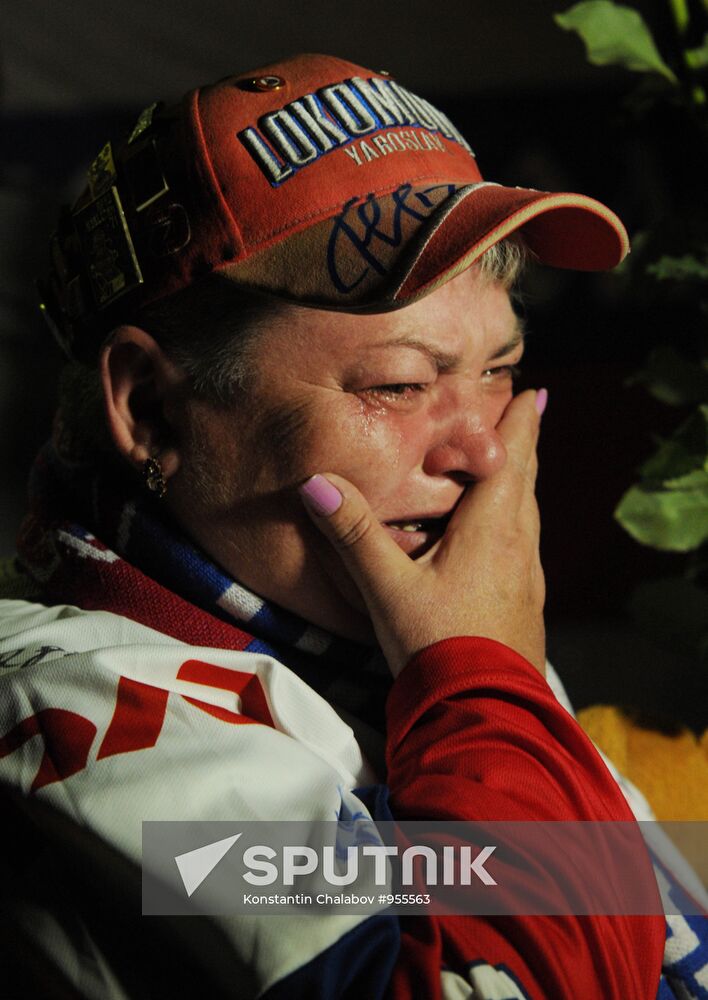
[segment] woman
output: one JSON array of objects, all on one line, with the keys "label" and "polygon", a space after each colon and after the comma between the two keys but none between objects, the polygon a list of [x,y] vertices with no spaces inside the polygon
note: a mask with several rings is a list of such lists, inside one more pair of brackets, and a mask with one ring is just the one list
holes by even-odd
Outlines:
[{"label": "woman", "polygon": [[[18,948],[27,941],[79,996],[140,996],[158,982],[185,996],[198,988],[229,996],[651,997],[658,992],[664,933],[663,917],[365,917],[347,913],[282,920],[245,914],[195,924],[141,920],[122,898],[139,858],[142,820],[324,820],[333,818],[625,820],[633,817],[601,760],[544,681],[543,577],[539,561],[535,447],[546,391],[511,392],[524,338],[508,294],[528,248],[545,263],[590,268],[613,266],[627,250],[626,234],[614,214],[589,198],[501,188],[482,181],[468,145],[442,114],[383,75],[325,57],[307,55],[188,94],[177,108],[148,110],[124,146],[104,149],[90,170],[87,190],[59,226],[45,308],[70,357],[54,437],[34,469],[33,505],[19,547],[35,600],[4,602],[0,650],[11,667],[2,719],[4,775],[53,826],[48,842],[70,865],[90,856],[93,867],[80,886],[65,884],[67,864],[15,901]],[[91,883],[110,893],[114,912],[92,904]]]}]

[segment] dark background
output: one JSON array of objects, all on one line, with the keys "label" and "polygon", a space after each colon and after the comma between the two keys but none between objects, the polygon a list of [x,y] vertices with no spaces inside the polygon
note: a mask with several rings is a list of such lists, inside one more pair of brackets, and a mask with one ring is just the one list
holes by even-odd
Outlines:
[{"label": "dark background", "polygon": [[[392,75],[445,110],[469,140],[487,179],[544,189],[575,190],[600,198],[620,213],[634,237],[689,199],[705,164],[697,163],[684,118],[670,107],[641,119],[625,105],[638,77],[623,70],[588,66],[578,37],[556,28],[551,16],[571,3],[503,0],[337,4],[316,2],[297,8],[284,0],[263,4],[210,0],[150,4],[129,0],[118,3],[38,1],[12,4],[5,10],[0,56],[1,87],[0,240],[0,554],[10,554],[24,503],[24,483],[30,463],[50,424],[59,354],[39,321],[32,290],[33,275],[40,273],[58,202],[70,200],[82,183],[83,171],[105,140],[130,128],[140,108],[157,99],[174,99],[196,84],[255,67],[296,51],[328,51]],[[681,416],[625,383],[654,343],[683,341],[693,318],[678,302],[651,292],[627,294],[627,276],[574,274],[539,270],[530,276],[525,300],[531,332],[523,384],[549,387],[550,401],[543,423],[539,493],[544,529],[543,552],[548,584],[549,649],[579,706],[597,701],[628,703],[702,728],[707,722],[708,695],[696,662],[679,649],[659,646],[633,626],[624,609],[638,581],[681,571],[681,559],[640,548],[615,523],[611,513],[658,433],[669,431]],[[661,46],[672,47],[664,0],[631,3],[646,16]]]}]

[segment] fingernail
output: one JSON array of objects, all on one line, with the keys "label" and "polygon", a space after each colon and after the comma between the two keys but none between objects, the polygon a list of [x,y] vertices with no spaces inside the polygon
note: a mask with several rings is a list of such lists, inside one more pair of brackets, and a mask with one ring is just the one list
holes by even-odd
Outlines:
[{"label": "fingernail", "polygon": [[309,479],[298,488],[299,493],[306,506],[319,516],[326,517],[334,513],[341,505],[343,498],[339,490],[322,475],[316,474]]},{"label": "fingernail", "polygon": [[536,392],[535,405],[539,416],[543,415],[547,405],[548,399],[548,392],[546,388],[541,388]]}]

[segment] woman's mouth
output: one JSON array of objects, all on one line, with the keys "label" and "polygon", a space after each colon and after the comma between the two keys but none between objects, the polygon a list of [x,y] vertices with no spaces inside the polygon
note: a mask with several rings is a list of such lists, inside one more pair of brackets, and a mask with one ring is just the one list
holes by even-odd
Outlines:
[{"label": "woman's mouth", "polygon": [[393,520],[384,522],[384,526],[389,532],[400,548],[410,556],[416,558],[428,551],[443,535],[451,516],[451,512],[438,516]]}]

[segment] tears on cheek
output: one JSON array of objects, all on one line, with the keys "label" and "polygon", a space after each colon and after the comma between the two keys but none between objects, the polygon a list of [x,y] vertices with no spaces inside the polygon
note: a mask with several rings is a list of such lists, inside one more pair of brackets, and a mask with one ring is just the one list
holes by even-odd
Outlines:
[{"label": "tears on cheek", "polygon": [[[327,468],[347,478],[362,492],[374,511],[383,504],[387,505],[392,495],[404,489],[412,472],[422,466],[424,455],[424,442],[429,436],[428,421],[413,415],[394,412],[384,406],[376,406],[355,398],[354,404],[335,426],[331,426],[328,442]],[[326,460],[322,450],[318,449],[321,459]],[[321,471],[324,466],[320,466],[313,471]]]}]

